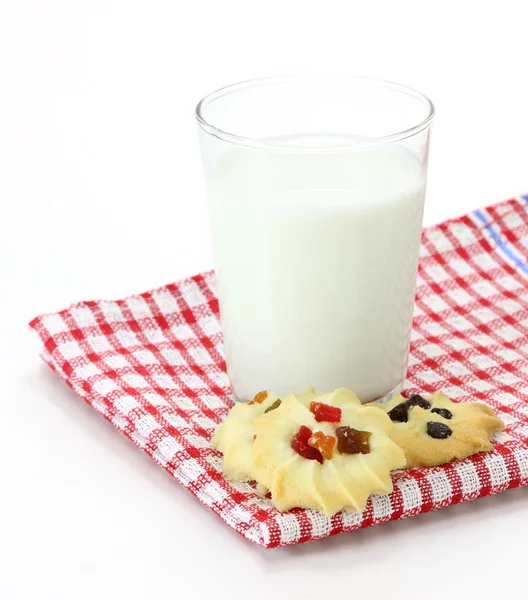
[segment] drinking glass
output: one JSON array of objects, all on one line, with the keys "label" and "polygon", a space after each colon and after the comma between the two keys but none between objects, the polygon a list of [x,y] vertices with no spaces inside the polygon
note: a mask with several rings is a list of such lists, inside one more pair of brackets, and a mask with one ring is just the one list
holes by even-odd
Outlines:
[{"label": "drinking glass", "polygon": [[345,75],[301,75],[248,81],[219,89],[202,99],[196,110],[207,188],[217,286],[228,373],[237,400],[247,400],[263,389],[282,394],[314,387],[319,394],[343,387],[353,390],[363,403],[384,397],[400,388],[406,374],[422,223],[429,144],[434,107],[426,96],[400,84]]}]

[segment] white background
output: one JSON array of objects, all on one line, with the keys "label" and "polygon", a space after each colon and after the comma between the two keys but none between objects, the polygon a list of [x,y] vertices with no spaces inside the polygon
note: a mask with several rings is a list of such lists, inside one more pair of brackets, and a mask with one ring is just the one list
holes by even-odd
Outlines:
[{"label": "white background", "polygon": [[78,399],[42,365],[25,322],[40,312],[56,310],[80,299],[115,298],[163,284],[211,266],[202,177],[193,112],[197,100],[220,85],[253,77],[313,70],[342,70],[399,81],[427,93],[436,106],[426,217],[428,223],[528,191],[528,46],[521,2],[496,1],[492,12],[481,2],[380,1],[192,0],[3,0],[0,9],[0,599],[36,599],[243,598],[428,598],[471,598],[513,593],[515,577],[525,577],[528,528],[528,490],[519,490],[401,522],[284,550],[264,550],[244,541]]}]

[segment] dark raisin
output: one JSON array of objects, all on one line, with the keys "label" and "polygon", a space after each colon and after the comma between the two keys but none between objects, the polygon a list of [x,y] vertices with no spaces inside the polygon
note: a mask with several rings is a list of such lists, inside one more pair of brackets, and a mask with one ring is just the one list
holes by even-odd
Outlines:
[{"label": "dark raisin", "polygon": [[431,408],[431,403],[427,400],[418,394],[415,394],[405,401],[395,406],[392,410],[388,412],[388,415],[393,422],[400,422],[404,423],[408,422],[408,410],[414,407],[418,406],[426,410]]},{"label": "dark raisin", "polygon": [[344,454],[370,454],[370,448],[369,441],[371,434],[370,432],[356,430],[356,429],[346,426],[341,426],[336,429],[337,443],[337,447],[338,451]]},{"label": "dark raisin", "polygon": [[440,422],[432,421],[427,423],[427,432],[430,437],[437,439],[444,439],[449,438],[452,434],[452,430],[445,424]]},{"label": "dark raisin", "polygon": [[416,394],[410,397],[407,401],[407,405],[410,407],[418,406],[426,410],[431,408],[431,403],[420,395]]},{"label": "dark raisin", "polygon": [[265,414],[277,408],[281,405],[281,401],[282,400],[278,399],[264,411],[264,415]]},{"label": "dark raisin", "polygon": [[450,420],[453,416],[451,412],[447,409],[443,408],[433,408],[430,412],[435,413],[441,416],[446,419]]},{"label": "dark raisin", "polygon": [[407,402],[402,402],[389,411],[388,415],[393,422],[399,422],[406,423],[408,420],[408,407]]}]

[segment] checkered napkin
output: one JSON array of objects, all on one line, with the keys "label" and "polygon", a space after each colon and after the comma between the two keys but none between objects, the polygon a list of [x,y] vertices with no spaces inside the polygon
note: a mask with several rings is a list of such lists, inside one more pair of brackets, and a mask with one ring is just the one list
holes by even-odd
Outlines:
[{"label": "checkered napkin", "polygon": [[216,425],[224,419],[233,402],[226,370],[213,273],[206,273],[145,293],[116,301],[81,302],[61,312],[40,316],[30,323],[43,342],[42,358],[71,388],[242,536],[267,548],[303,542],[411,516],[528,484],[528,196],[513,199],[425,230],[423,237],[412,341],[406,391],[430,393],[441,388],[458,402],[481,400],[495,409],[507,426],[496,438],[494,451],[438,467],[405,470],[393,473],[394,491],[389,495],[372,495],[364,512],[342,512],[330,518],[311,510],[297,509],[281,514],[272,507],[269,500],[258,497],[252,484],[231,484],[221,474],[221,456],[208,445]]}]

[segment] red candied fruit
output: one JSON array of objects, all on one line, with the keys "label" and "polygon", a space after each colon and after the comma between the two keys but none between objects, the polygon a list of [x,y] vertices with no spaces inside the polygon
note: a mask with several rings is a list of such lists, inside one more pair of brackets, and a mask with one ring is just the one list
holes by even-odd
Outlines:
[{"label": "red candied fruit", "polygon": [[332,459],[335,445],[336,445],[336,438],[332,436],[326,436],[323,432],[319,431],[313,434],[310,438],[308,442],[310,446],[319,450],[326,461]]},{"label": "red candied fruit", "polygon": [[342,413],[340,408],[331,406],[323,403],[316,402],[312,402],[310,406],[311,413],[314,413],[315,419],[318,422],[324,422],[339,423],[341,419]]},{"label": "red candied fruit", "polygon": [[262,391],[258,393],[254,396],[254,398],[249,403],[249,405],[257,404],[261,404],[266,399],[268,395],[267,391]]},{"label": "red candied fruit", "polygon": [[298,433],[293,439],[291,443],[292,449],[305,459],[312,460],[316,460],[322,464],[323,462],[323,456],[319,450],[309,445],[309,441],[312,436],[312,432],[307,426],[301,426]]}]

